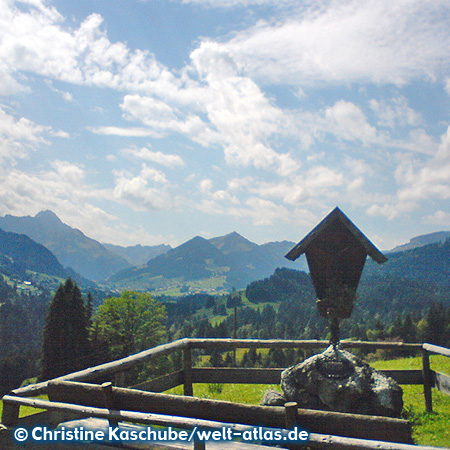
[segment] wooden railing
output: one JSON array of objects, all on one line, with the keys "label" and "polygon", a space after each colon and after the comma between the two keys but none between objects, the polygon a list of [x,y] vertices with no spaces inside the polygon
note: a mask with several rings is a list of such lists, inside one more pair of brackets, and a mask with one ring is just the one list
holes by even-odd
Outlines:
[{"label": "wooden railing", "polygon": [[[183,364],[181,369],[134,386],[135,389],[156,392],[162,392],[182,384],[185,396],[193,396],[193,383],[234,383],[257,384],[276,384],[280,382],[281,369],[255,368],[215,368],[195,367],[192,363],[192,350],[231,350],[239,348],[267,348],[315,350],[327,347],[329,341],[317,340],[250,340],[228,339],[183,339],[159,346],[122,359],[63,376],[56,379],[16,389],[3,398],[3,410],[2,423],[11,427],[19,422],[20,406],[31,406],[55,412],[78,414],[82,416],[103,417],[112,419],[119,414],[120,421],[134,419],[140,423],[159,423],[150,421],[158,416],[146,414],[147,422],[138,420],[128,411],[114,412],[94,406],[82,406],[64,402],[56,402],[27,398],[48,393],[50,384],[70,382],[86,382],[100,379],[114,374],[117,380],[121,379],[121,374],[138,363],[181,351]],[[450,357],[450,349],[428,344],[414,344],[395,342],[341,341],[341,348],[359,348],[368,352],[380,349],[415,351],[422,354],[422,370],[399,370],[383,371],[401,384],[418,384],[424,386],[425,407],[428,411],[432,411],[432,387],[450,395],[450,376],[431,370],[429,358],[430,353],[438,354]],[[418,449],[427,447],[411,446],[407,444],[392,444],[380,447],[374,440],[372,445],[367,440],[362,447],[361,442],[345,441],[352,438],[336,437],[332,439],[324,434],[311,433],[310,447],[315,448],[333,447],[337,449],[376,448],[402,449],[411,448]],[[182,428],[189,428],[193,424],[185,417],[180,419],[183,424]],[[32,423],[33,416],[26,419],[27,423]],[[165,420],[171,421],[170,416],[165,416]],[[38,418],[42,422],[43,416]]]}]

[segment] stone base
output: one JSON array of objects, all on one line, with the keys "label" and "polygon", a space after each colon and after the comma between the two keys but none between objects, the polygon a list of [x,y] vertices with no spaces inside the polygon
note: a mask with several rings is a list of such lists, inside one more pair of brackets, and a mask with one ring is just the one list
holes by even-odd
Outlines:
[{"label": "stone base", "polygon": [[[317,409],[351,413],[395,417],[400,417],[403,405],[402,390],[395,381],[372,368],[354,355],[346,351],[336,349],[330,346],[327,350],[283,371],[281,377],[281,384],[285,401],[291,401],[296,402],[300,408]],[[282,395],[277,400],[281,402]]]}]

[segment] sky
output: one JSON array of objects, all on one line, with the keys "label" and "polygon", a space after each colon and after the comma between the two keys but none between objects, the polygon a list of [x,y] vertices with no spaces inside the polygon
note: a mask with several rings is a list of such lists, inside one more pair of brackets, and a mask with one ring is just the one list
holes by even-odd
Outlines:
[{"label": "sky", "polygon": [[208,238],[236,231],[258,244],[276,240],[298,241],[336,205],[381,249],[389,249],[418,235],[450,229],[450,2],[446,0],[205,0],[0,0],[0,215],[32,216],[43,210],[52,210],[67,224],[104,243],[155,245],[163,243],[177,245],[197,235]]}]

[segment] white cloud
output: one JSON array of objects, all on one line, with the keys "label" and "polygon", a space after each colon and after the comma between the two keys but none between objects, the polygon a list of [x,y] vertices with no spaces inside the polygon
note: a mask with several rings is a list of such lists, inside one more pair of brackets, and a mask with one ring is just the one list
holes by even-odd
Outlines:
[{"label": "white cloud", "polygon": [[[192,88],[195,93],[200,88],[197,84],[184,88],[184,94],[163,100],[137,94],[125,96],[121,106],[127,119],[140,121],[148,127],[163,136],[170,132],[180,133],[205,147],[210,147],[214,144],[223,147],[226,163],[244,166],[253,166],[261,169],[275,171],[285,176],[299,169],[299,163],[288,153],[280,153],[272,148],[269,141],[274,135],[283,132],[287,118],[283,116],[282,110],[273,106],[256,84],[248,78],[239,76],[231,57],[217,43],[205,42],[191,54],[192,63],[200,77],[203,86],[199,97],[187,94]],[[191,112],[196,109],[203,112],[207,120],[203,119]],[[188,97],[190,102],[185,108],[184,102]]]},{"label": "white cloud", "polygon": [[56,171],[56,173],[59,179],[69,183],[73,185],[80,185],[83,181],[85,175],[82,167],[78,165],[70,163],[66,161],[53,161],[52,166]]},{"label": "white cloud", "polygon": [[365,144],[373,143],[377,137],[377,130],[369,124],[364,114],[359,107],[352,103],[342,100],[334,104],[333,106],[326,109],[325,114],[326,118],[330,123],[333,128],[334,134],[343,139],[352,141],[355,140],[359,140]]},{"label": "white cloud", "polygon": [[122,128],[124,127],[102,126],[98,127],[88,127],[86,128],[96,134],[103,135],[109,135],[127,137],[159,137],[160,135],[152,130],[146,128],[132,127]]},{"label": "white cloud", "polygon": [[211,179],[203,179],[199,184],[200,191],[203,193],[208,193],[212,190],[213,186],[213,183]]},{"label": "white cloud", "polygon": [[7,113],[4,109],[0,108],[0,163],[5,161],[14,164],[17,159],[26,158],[30,152],[35,150],[39,144],[46,144],[50,143],[44,137],[45,134],[54,131],[49,127],[45,127],[38,125],[23,117],[18,119]]},{"label": "white cloud", "polygon": [[394,3],[388,0],[348,0],[339,2],[333,1],[299,3],[296,11],[290,10],[287,18],[281,18],[273,23],[261,22],[249,30],[239,33],[225,45],[238,62],[251,74],[267,82],[288,83],[299,86],[316,85],[325,82],[345,83],[352,82],[364,82],[404,84],[415,78],[435,79],[449,69],[448,50],[450,43],[447,18],[450,4],[445,0],[424,3],[420,0],[407,0]]},{"label": "white cloud", "polygon": [[260,169],[277,171],[279,174],[286,175],[296,171],[299,167],[298,163],[289,153],[281,154],[272,148],[269,141],[274,135],[283,133],[287,117],[284,116],[283,111],[272,104],[257,85],[250,78],[239,75],[239,70],[229,53],[220,44],[209,42],[203,42],[198,49],[191,53],[191,59],[202,80],[206,83],[214,101],[210,102],[206,105],[206,112],[211,125],[217,132],[217,141],[223,146],[226,161],[230,164],[235,164],[243,166],[253,166]]},{"label": "white cloud", "polygon": [[64,161],[52,161],[51,169],[28,173],[17,169],[10,170],[0,175],[0,184],[2,188],[0,192],[0,210],[6,212],[17,215],[23,215],[24,210],[34,214],[42,210],[49,209],[59,214],[68,215],[71,210],[71,215],[80,214],[81,217],[90,208],[98,208],[90,205],[89,201],[95,199],[102,199],[111,197],[111,193],[106,190],[101,190],[87,184],[85,178],[85,171],[82,166]]},{"label": "white cloud", "polygon": [[54,87],[50,80],[47,80],[47,83],[50,89],[55,92],[62,96],[63,99],[68,102],[73,102],[74,100],[74,99],[71,93],[66,91],[63,91]]},{"label": "white cloud", "polygon": [[[380,127],[385,127],[390,123],[395,122],[395,128],[388,130],[384,129],[380,130],[370,123],[361,106],[347,100],[340,100],[320,111],[316,112],[307,112],[293,113],[289,130],[292,134],[296,132],[299,136],[304,148],[308,149],[315,143],[323,141],[327,136],[331,136],[341,141],[360,142],[367,146],[376,146],[385,148],[402,149],[428,155],[433,154],[436,148],[436,144],[433,139],[423,128],[413,128],[413,123],[420,121],[420,115],[399,101],[400,104],[372,100],[368,103],[372,109],[378,109],[379,114],[378,119]],[[323,152],[307,156],[307,160],[310,161],[323,155]],[[399,134],[399,126],[406,129]]]},{"label": "white cloud", "polygon": [[450,220],[450,213],[442,211],[443,210],[439,210],[434,213],[435,214],[424,216],[422,220],[422,221],[427,224],[437,225],[445,227],[446,227],[447,230],[449,228]]},{"label": "white cloud", "polygon": [[0,13],[0,60],[7,61],[7,65],[0,65],[0,79],[4,80],[13,92],[25,87],[21,85],[19,71],[32,72],[52,79],[77,84],[83,84],[116,89],[147,92],[170,92],[177,89],[178,82],[170,72],[155,60],[154,55],[147,51],[138,50],[132,51],[122,42],[112,43],[101,28],[103,19],[99,14],[92,14],[85,19],[77,29],[64,28],[64,19],[55,9],[40,2],[27,2],[30,6],[28,10],[19,9],[11,2],[4,1]]},{"label": "white cloud", "polygon": [[294,206],[301,210],[300,206],[304,206],[321,198],[335,198],[340,189],[344,186],[345,180],[343,174],[326,166],[318,165],[310,168],[302,173],[289,178],[284,178],[271,181],[262,181],[254,177],[234,178],[228,181],[228,188],[227,192],[234,197],[239,198],[248,194],[250,198],[258,198],[269,201],[284,207],[290,207]]},{"label": "white cloud", "polygon": [[125,172],[115,172],[116,183],[113,194],[115,200],[126,204],[137,211],[154,210],[170,209],[176,206],[177,198],[168,185],[168,181],[165,175],[161,172],[147,166],[143,164],[140,172],[136,177]]},{"label": "white cloud", "polygon": [[229,204],[237,205],[241,204],[238,198],[230,192],[230,189],[226,190],[222,189],[217,190],[213,190],[213,180],[207,178],[200,181],[199,185],[199,189],[205,198],[202,203],[202,208],[218,210],[222,209],[223,210],[227,208]]},{"label": "white cloud", "polygon": [[402,186],[398,194],[399,199],[405,201],[414,201],[435,198],[446,199],[450,199],[450,126],[441,138],[441,142],[435,155],[423,165],[418,162],[412,161],[399,167],[396,173],[397,182]]},{"label": "white cloud", "polygon": [[130,118],[133,119],[137,117],[143,117],[143,121],[151,124],[172,121],[176,118],[174,109],[167,104],[153,97],[144,97],[137,95],[125,95],[122,108],[125,112],[130,113]]},{"label": "white cloud", "polygon": [[125,114],[126,120],[131,120],[140,121],[152,130],[155,137],[162,137],[171,132],[179,133],[188,136],[193,140],[204,146],[211,144],[215,139],[214,133],[209,128],[200,118],[189,111],[184,112],[180,110],[175,106],[171,106],[167,103],[152,97],[136,95],[126,95],[121,106]]},{"label": "white cloud", "polygon": [[[120,223],[117,217],[107,212],[90,201],[99,200],[112,200],[113,192],[107,189],[99,189],[87,183],[85,177],[85,171],[82,166],[64,161],[52,161],[51,169],[32,173],[26,173],[17,169],[13,169],[0,175],[0,211],[14,215],[21,216],[26,212],[33,215],[40,211],[49,209],[55,212],[61,220],[73,227],[83,230],[88,236],[103,242],[112,242],[131,245],[136,243],[154,245],[168,242],[162,236],[151,234],[139,227],[131,229]],[[154,174],[143,171],[143,177],[152,178]]]},{"label": "white cloud", "polygon": [[381,205],[373,205],[369,207],[366,211],[368,215],[373,216],[383,216],[390,220],[397,218],[416,209],[417,205],[412,202],[397,202],[393,203],[388,203]]},{"label": "white cloud", "polygon": [[450,199],[450,126],[441,138],[441,142],[434,156],[426,159],[406,157],[401,159],[399,164],[395,171],[395,177],[398,187],[396,194],[392,196],[391,200],[382,204],[374,204],[367,209],[368,214],[374,216],[381,215],[386,217],[391,220],[402,215],[413,211],[420,207],[421,202],[428,201],[435,199],[442,200],[446,200]]},{"label": "white cloud", "polygon": [[[73,28],[49,3],[34,0],[18,3],[0,0],[0,90],[15,92],[41,83],[41,77],[85,86],[111,89],[122,92],[121,112],[129,127],[115,121],[87,128],[100,136],[162,139],[175,134],[202,146],[206,152],[223,152],[223,159],[205,154],[205,162],[222,167],[225,160],[231,173],[226,189],[209,172],[195,173],[195,195],[204,195],[200,207],[212,212],[250,220],[258,224],[271,224],[281,214],[284,220],[293,220],[309,211],[309,206],[352,197],[367,208],[368,213],[392,218],[412,210],[428,198],[450,199],[450,166],[446,138],[439,147],[428,133],[431,127],[400,93],[383,100],[383,84],[401,85],[419,79],[446,81],[446,90],[450,95],[448,48],[450,40],[446,19],[450,10],[448,2],[365,0],[284,1],[282,6],[289,6],[289,15],[273,0],[183,0],[187,3],[214,6],[273,5],[273,17],[268,21],[261,21],[249,30],[237,31],[217,41],[200,40],[188,66],[173,72],[159,62],[149,50],[132,50],[127,43],[110,41],[100,14],[92,14]],[[185,167],[192,173],[187,157],[152,150],[148,148],[129,147],[121,152],[146,163],[135,173],[115,172],[115,187],[100,191],[86,184],[84,166],[54,160],[50,170],[28,175],[17,170],[12,172],[22,183],[18,184],[5,173],[1,175],[7,189],[2,201],[31,206],[34,202],[52,209],[63,202],[66,213],[74,205],[99,216],[106,213],[90,204],[87,199],[100,198],[123,203],[137,210],[171,209],[179,206],[178,186],[170,184],[167,173],[148,166],[157,165],[167,168]],[[0,110],[0,162],[7,160],[12,164],[55,137],[69,138],[69,133],[43,126]],[[373,193],[364,193],[369,178],[374,181],[380,168],[369,167],[389,147],[424,154],[407,157],[396,172],[397,194],[388,195],[378,179]],[[349,89],[336,101],[337,90],[326,100],[315,96],[315,89],[338,83]],[[354,83],[376,83],[372,90],[358,91],[365,104],[356,101]],[[372,146],[360,152],[352,145],[352,162],[348,159],[347,142]],[[74,100],[70,92],[54,89],[68,101]],[[163,143],[179,145],[177,138]],[[242,176],[247,167],[251,176]],[[108,161],[118,163],[111,154]],[[103,223],[114,218],[104,216]],[[296,97],[298,104],[289,103]]]},{"label": "white cloud", "polygon": [[152,162],[168,167],[184,166],[184,160],[180,156],[172,154],[168,154],[158,151],[152,151],[146,148],[131,148],[122,150],[123,153],[130,155],[136,158]]},{"label": "white cloud", "polygon": [[[214,198],[206,199],[196,205],[198,209],[209,214],[215,214],[234,218],[240,220],[247,220],[251,221],[253,225],[260,226],[264,226],[271,225],[278,222],[288,222],[293,217],[290,211],[284,206],[275,202],[254,196],[249,197],[241,207],[240,203],[224,205],[223,200],[230,200],[229,196],[225,194],[226,198]],[[224,191],[216,191],[221,193]]]},{"label": "white cloud", "polygon": [[237,7],[245,7],[265,5],[272,5],[278,7],[283,4],[290,4],[294,3],[294,0],[180,0],[186,4],[193,4],[200,5],[206,7],[224,8]]},{"label": "white cloud", "polygon": [[285,207],[268,200],[255,197],[250,197],[246,203],[250,208],[244,213],[252,219],[254,224],[259,226],[270,225],[277,222],[282,222],[289,221],[291,217],[289,210]]},{"label": "white cloud", "polygon": [[369,101],[370,106],[377,115],[379,126],[388,127],[392,129],[398,125],[402,127],[407,126],[415,126],[421,122],[421,115],[408,106],[407,98],[401,96],[392,99],[390,102],[386,100],[379,100],[373,99]]}]

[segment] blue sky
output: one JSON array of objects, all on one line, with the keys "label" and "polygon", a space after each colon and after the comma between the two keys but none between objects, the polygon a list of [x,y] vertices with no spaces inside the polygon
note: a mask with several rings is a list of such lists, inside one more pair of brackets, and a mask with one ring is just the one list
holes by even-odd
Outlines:
[{"label": "blue sky", "polygon": [[56,213],[64,222],[103,242],[126,245],[170,243],[174,246],[196,235],[211,237],[235,231],[258,243],[286,239],[298,241],[337,204],[377,246],[386,250],[417,235],[450,228],[450,2],[446,0],[308,0],[82,0],[0,0],[0,214],[33,215],[48,208]]}]

